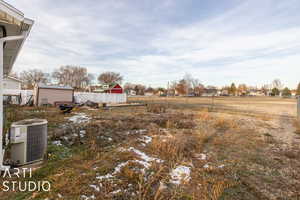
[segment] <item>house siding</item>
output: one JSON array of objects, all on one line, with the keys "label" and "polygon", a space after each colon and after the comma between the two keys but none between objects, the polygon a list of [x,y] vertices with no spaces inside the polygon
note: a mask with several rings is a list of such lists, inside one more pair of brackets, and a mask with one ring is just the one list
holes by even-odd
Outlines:
[{"label": "house siding", "polygon": [[6,78],[4,78],[3,81],[3,88],[5,89],[20,90],[21,90],[21,83],[18,81],[12,79]]}]

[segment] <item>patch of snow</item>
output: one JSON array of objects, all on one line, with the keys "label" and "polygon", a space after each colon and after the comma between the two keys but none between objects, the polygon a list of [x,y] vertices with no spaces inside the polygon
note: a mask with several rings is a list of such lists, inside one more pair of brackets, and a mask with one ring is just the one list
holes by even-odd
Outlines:
[{"label": "patch of snow", "polygon": [[224,168],[226,166],[223,164],[219,166],[217,167],[219,168]]},{"label": "patch of snow", "polygon": [[80,137],[82,138],[86,135],[86,131],[84,130],[80,130]]},{"label": "patch of snow", "polygon": [[126,132],[127,135],[136,134],[143,134],[147,132],[147,130],[145,129],[140,129],[138,130],[134,130]]},{"label": "patch of snow", "polygon": [[118,165],[117,166],[114,171],[113,174],[116,174],[120,172],[122,168],[128,164],[130,162],[128,161],[121,163]]},{"label": "patch of snow", "polygon": [[132,151],[141,157],[141,159],[145,160],[147,162],[155,161],[158,163],[164,162],[162,160],[155,158],[151,157],[147,155],[143,152],[141,152],[141,151],[134,148],[135,147],[131,147],[130,146],[129,151]]},{"label": "patch of snow", "polygon": [[207,155],[202,153],[196,155],[198,159],[202,160],[206,160],[207,159]]},{"label": "patch of snow", "polygon": [[108,140],[110,141],[114,140],[113,139],[109,137]]},{"label": "patch of snow", "polygon": [[61,141],[59,140],[57,141],[53,141],[52,143],[53,145],[62,146]]},{"label": "patch of snow", "polygon": [[120,189],[116,190],[110,193],[115,194],[119,193],[123,190]]},{"label": "patch of snow", "polygon": [[151,166],[148,162],[137,160],[134,161],[144,166],[144,168],[148,168],[147,169]]},{"label": "patch of snow", "polygon": [[139,150],[138,150],[133,147],[128,148],[130,149],[126,149],[120,146],[119,151],[123,152],[126,151],[131,151],[138,155],[142,160],[129,160],[125,162],[118,164],[115,168],[113,172],[102,176],[96,176],[96,179],[100,180],[114,178],[115,175],[120,172],[122,168],[131,162],[132,163],[137,163],[143,166],[143,167],[141,170],[142,173],[144,173],[146,168],[147,169],[152,165],[148,162],[156,161],[154,162],[160,163],[164,161],[156,158],[154,158],[149,156]]},{"label": "patch of snow", "polygon": [[190,181],[191,177],[190,176],[190,167],[182,166],[178,166],[177,168],[173,169],[171,173],[170,172],[171,180],[170,182],[177,185],[181,184],[182,182],[186,182]]},{"label": "patch of snow", "polygon": [[89,197],[85,195],[81,195],[81,199],[84,200],[88,200],[95,199],[95,195],[93,195],[89,196]]},{"label": "patch of snow", "polygon": [[139,140],[146,144],[153,142],[152,141],[152,137],[148,136],[142,136],[144,137]]},{"label": "patch of snow", "polygon": [[207,164],[206,164],[202,167],[204,168],[208,168],[211,167]]},{"label": "patch of snow", "polygon": [[146,132],[148,130],[144,129],[138,129],[140,130],[136,130],[135,133],[142,134]]},{"label": "patch of snow", "polygon": [[110,174],[106,174],[108,175],[98,176],[95,178],[101,180],[106,179],[113,178],[114,176]]},{"label": "patch of snow", "polygon": [[59,192],[57,196],[59,197],[57,198],[63,198],[63,197]]},{"label": "patch of snow", "polygon": [[69,122],[70,121],[74,123],[78,123],[76,124],[81,123],[85,123],[89,121],[90,120],[90,116],[89,118],[85,113],[75,113],[77,114],[69,118]]},{"label": "patch of snow", "polygon": [[89,186],[98,192],[100,192],[100,187],[96,185],[91,184],[90,186],[89,184]]}]

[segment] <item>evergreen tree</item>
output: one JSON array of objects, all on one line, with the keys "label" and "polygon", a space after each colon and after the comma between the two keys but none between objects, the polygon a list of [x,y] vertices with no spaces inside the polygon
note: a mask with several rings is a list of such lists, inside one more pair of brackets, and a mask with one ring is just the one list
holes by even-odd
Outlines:
[{"label": "evergreen tree", "polygon": [[291,90],[289,88],[285,87],[282,92],[282,96],[286,97],[290,97],[291,95]]},{"label": "evergreen tree", "polygon": [[230,88],[229,93],[234,96],[236,95],[237,88],[236,87],[234,83],[232,83]]},{"label": "evergreen tree", "polygon": [[273,96],[279,96],[280,92],[278,88],[273,88],[271,94]]}]

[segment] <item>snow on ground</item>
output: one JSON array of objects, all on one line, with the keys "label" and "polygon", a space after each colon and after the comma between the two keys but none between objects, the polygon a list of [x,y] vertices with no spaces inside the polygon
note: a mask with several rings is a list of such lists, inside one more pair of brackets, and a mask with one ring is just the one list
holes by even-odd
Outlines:
[{"label": "snow on ground", "polygon": [[91,200],[96,199],[95,195],[88,196],[84,195],[81,195],[81,199],[84,200]]},{"label": "snow on ground", "polygon": [[89,118],[85,113],[75,113],[75,115],[67,119],[70,121],[74,123],[85,123],[89,121],[90,120],[90,116]]},{"label": "snow on ground", "polygon": [[190,167],[183,166],[179,166],[172,170],[171,174],[170,172],[171,180],[170,182],[174,184],[178,185],[184,182],[188,182],[191,179],[190,174],[191,170],[190,172]]},{"label": "snow on ground", "polygon": [[140,130],[135,130],[129,131],[126,133],[127,135],[138,134],[144,134],[148,131],[145,129],[138,129]]},{"label": "snow on ground", "polygon": [[151,166],[150,162],[155,162],[160,163],[164,162],[163,160],[149,156],[143,152],[133,147],[127,148],[129,149],[123,148],[122,147],[118,150],[122,152],[127,151],[131,151],[138,155],[141,159],[142,160],[129,160],[125,162],[121,163],[117,165],[112,173],[109,173],[105,175],[100,176],[96,176],[96,180],[97,179],[101,181],[105,179],[110,179],[115,177],[115,175],[119,173],[123,167],[124,167],[130,163],[137,163],[144,167],[141,170],[142,174],[143,173],[145,172],[145,169],[147,169]]},{"label": "snow on ground", "polygon": [[92,184],[90,185],[89,186],[95,190],[95,191],[100,192],[100,187],[96,185]]},{"label": "snow on ground", "polygon": [[119,193],[123,190],[120,189],[116,190],[110,193],[115,194]]},{"label": "snow on ground", "polygon": [[209,168],[210,167],[209,164],[205,164],[203,167],[205,168]]},{"label": "snow on ground", "polygon": [[202,160],[206,160],[207,159],[207,155],[203,153],[198,154],[194,155],[199,159]]},{"label": "snow on ground", "polygon": [[223,164],[221,165],[219,165],[218,168],[224,168],[226,166]]},{"label": "snow on ground", "polygon": [[130,147],[128,150],[133,152],[140,156],[140,158],[146,161],[147,162],[155,161],[158,163],[164,162],[162,160],[155,158],[151,157],[147,155],[143,152],[141,152],[141,151],[134,148],[135,147]]},{"label": "snow on ground", "polygon": [[148,136],[144,136],[139,140],[144,143],[143,145],[144,147],[147,143],[148,144],[152,142],[152,137]]},{"label": "snow on ground", "polygon": [[80,130],[80,137],[82,138],[86,135],[86,131],[84,130]]},{"label": "snow on ground", "polygon": [[60,140],[56,141],[53,141],[52,143],[53,145],[62,146],[62,144]]}]

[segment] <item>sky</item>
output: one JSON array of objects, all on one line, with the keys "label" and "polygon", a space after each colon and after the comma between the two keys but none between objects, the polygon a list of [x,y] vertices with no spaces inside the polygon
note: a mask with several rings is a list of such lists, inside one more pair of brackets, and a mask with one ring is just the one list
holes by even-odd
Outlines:
[{"label": "sky", "polygon": [[200,80],[203,84],[219,86],[230,85],[233,81],[237,84],[244,83],[248,85],[259,86],[269,83],[276,78],[280,78],[285,85],[294,89],[300,80],[300,0],[294,0],[159,0],[91,0],[87,1],[77,0],[6,0],[12,5],[22,11],[26,17],[33,19],[35,23],[14,67],[14,71],[18,72],[29,69],[37,68],[49,73],[63,65],[78,65],[87,68],[89,72],[96,76],[105,71],[119,72],[124,78],[123,82],[140,83],[154,87],[167,86],[168,81],[180,80],[187,73]]}]

